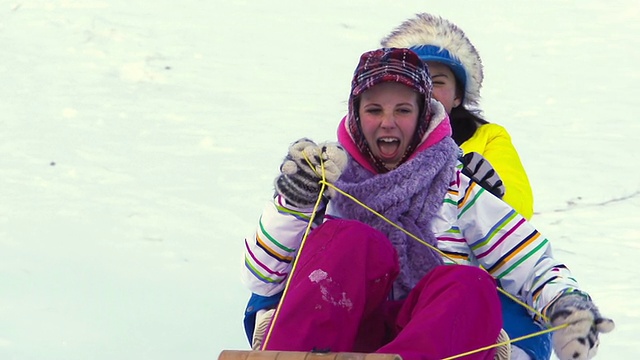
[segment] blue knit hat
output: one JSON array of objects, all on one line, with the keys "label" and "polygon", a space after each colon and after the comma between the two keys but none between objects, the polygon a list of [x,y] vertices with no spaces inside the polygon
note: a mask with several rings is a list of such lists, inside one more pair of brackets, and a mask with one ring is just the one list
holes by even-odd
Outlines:
[{"label": "blue knit hat", "polygon": [[432,45],[418,45],[409,47],[413,51],[425,62],[431,61],[446,64],[452,71],[456,79],[461,83],[464,88],[466,88],[467,78],[467,74],[463,64],[459,59],[451,54],[447,49]]}]

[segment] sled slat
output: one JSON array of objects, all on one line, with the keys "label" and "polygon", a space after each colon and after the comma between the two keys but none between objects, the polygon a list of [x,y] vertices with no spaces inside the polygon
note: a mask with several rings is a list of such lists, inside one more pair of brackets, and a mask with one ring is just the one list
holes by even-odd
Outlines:
[{"label": "sled slat", "polygon": [[219,355],[218,360],[403,360],[400,356],[396,354],[361,353],[343,352],[330,352],[326,353],[316,352],[275,351],[223,350]]}]

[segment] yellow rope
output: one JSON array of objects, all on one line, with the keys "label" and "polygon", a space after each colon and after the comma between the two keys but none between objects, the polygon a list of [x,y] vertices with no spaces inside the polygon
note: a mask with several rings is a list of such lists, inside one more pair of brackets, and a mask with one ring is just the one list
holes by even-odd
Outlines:
[{"label": "yellow rope", "polygon": [[[298,250],[298,255],[301,253],[311,228],[325,190],[327,186],[331,188],[360,205],[415,240],[437,252],[457,265],[457,261],[446,254],[436,247],[419,238],[413,234],[391,221],[376,211],[349,194],[345,192],[326,180],[324,164],[321,155],[320,160],[321,173],[319,174],[307,156],[304,150],[302,153],[307,163],[314,173],[322,179],[319,182],[321,185],[320,193],[314,207]],[[562,325],[533,333],[503,342],[494,344],[464,353],[443,359],[441,360],[452,360],[501,346],[548,333],[561,329],[569,325],[563,323]],[[548,321],[547,317],[538,311],[498,286],[497,290],[517,303],[539,316],[546,321]],[[280,305],[284,301],[281,301],[276,309],[270,328],[265,337],[263,348],[267,345],[273,327],[279,315],[280,309]],[[295,258],[281,298],[284,299],[288,291],[289,285],[296,267],[299,256]],[[482,266],[481,268],[486,271]]]},{"label": "yellow rope", "polygon": [[435,251],[439,253],[440,255],[449,259],[453,262],[455,262],[455,260],[447,255],[439,249],[414,235],[398,225],[389,220],[385,217],[357,199],[351,195],[345,192],[334,185],[326,181],[322,180],[321,183],[330,187],[346,197],[350,199],[360,205],[374,214],[379,217],[386,222],[400,230],[412,238]]},{"label": "yellow rope", "polygon": [[504,342],[498,343],[488,346],[474,350],[443,359],[440,360],[451,360],[460,358],[469,355],[484,351],[496,347],[502,346],[511,343],[523,340],[561,329],[568,326],[570,324],[566,323],[556,327],[550,328],[534,333],[526,335],[513,339]]},{"label": "yellow rope", "polygon": [[[371,212],[385,221],[403,232],[412,238],[434,250],[442,256],[457,264],[457,261],[446,254],[436,247],[419,238],[398,225],[394,223],[381,214],[376,211],[349,194],[323,179],[320,183],[324,186],[330,187],[344,196],[350,199]],[[543,330],[539,332],[534,333],[515,339],[511,339],[507,342],[499,343],[461,355],[462,356],[485,350],[522,340],[532,337],[537,336],[565,327],[566,324],[555,328]],[[497,290],[517,303],[539,316],[546,321],[548,321],[547,317],[535,309],[500,287],[496,287]],[[454,359],[457,357],[452,357],[444,360]],[[486,271],[482,266],[481,268]]]},{"label": "yellow rope", "polygon": [[[321,183],[330,187],[363,207],[393,226],[397,228],[412,238],[425,245],[437,252],[442,256],[457,264],[457,261],[446,254],[436,247],[426,242],[389,220],[385,217],[351,195],[345,192],[334,185],[322,179]],[[497,287],[497,290],[517,303],[539,316],[547,322],[548,318],[516,297],[499,287]],[[481,268],[486,271],[482,266]]]},{"label": "yellow rope", "polygon": [[[321,156],[320,159],[320,163],[322,171],[319,175],[304,152],[301,153],[304,155],[306,161],[314,172],[321,177],[321,185],[320,193],[314,207],[297,253],[300,254],[303,248],[310,231],[324,192],[326,183],[325,178],[325,170]],[[299,256],[296,256],[293,263],[282,294],[281,300],[276,308],[270,327],[265,337],[262,347],[266,348],[270,338],[270,335],[272,331],[280,312],[281,305],[288,292],[290,282],[292,278],[298,262]]]}]

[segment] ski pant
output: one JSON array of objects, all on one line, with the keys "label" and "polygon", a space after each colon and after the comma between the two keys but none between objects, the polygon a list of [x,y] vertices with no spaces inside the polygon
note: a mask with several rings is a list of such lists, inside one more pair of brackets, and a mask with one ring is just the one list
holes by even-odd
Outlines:
[{"label": "ski pant", "polygon": [[[472,266],[454,265],[441,265],[429,272],[403,300],[388,301],[392,285],[399,272],[399,266],[396,251],[384,234],[358,221],[334,219],[326,222],[311,232],[301,252],[287,291],[281,301],[279,313],[262,350],[396,353],[406,360],[421,360],[442,359],[494,344],[502,326],[500,302],[497,294],[495,280],[483,270]],[[468,360],[493,360],[495,348],[462,358]]]},{"label": "ski pant", "polygon": [[[503,327],[511,339],[515,339],[523,336],[532,334],[545,329],[533,320],[524,307],[501,293],[498,294],[501,301],[503,317]],[[528,355],[530,360],[547,360],[551,358],[552,349],[551,340],[551,334],[548,333],[539,335],[513,343],[511,347],[518,347]],[[511,356],[516,360],[518,358]]]}]

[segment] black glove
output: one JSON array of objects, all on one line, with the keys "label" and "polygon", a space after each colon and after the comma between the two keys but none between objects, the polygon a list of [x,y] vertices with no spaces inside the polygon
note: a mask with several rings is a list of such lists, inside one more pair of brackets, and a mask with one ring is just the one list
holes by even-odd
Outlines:
[{"label": "black glove", "polygon": [[[289,147],[289,151],[280,168],[281,174],[275,179],[275,186],[276,192],[283,196],[290,205],[302,208],[309,207],[315,203],[319,195],[321,186],[319,182],[322,178],[322,172],[321,157],[324,168],[326,181],[333,183],[339,178],[347,163],[347,155],[343,148],[337,143],[329,143],[317,144],[309,139],[304,138],[295,142]],[[328,189],[326,194],[329,198],[333,195],[332,189]],[[310,161],[312,168],[306,160]]]},{"label": "black glove", "polygon": [[597,352],[599,344],[599,333],[607,333],[613,330],[615,327],[613,320],[601,316],[597,308],[589,298],[589,297],[583,294],[574,292],[563,295],[553,302],[549,311],[549,320],[554,327],[564,324],[570,325],[554,332],[552,336],[553,348],[556,355],[560,360],[585,360],[593,358]]},{"label": "black glove", "polygon": [[462,173],[469,177],[485,189],[497,197],[502,198],[505,193],[505,187],[500,177],[489,162],[480,154],[475,152],[471,152],[459,158],[463,165]]}]

